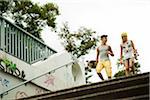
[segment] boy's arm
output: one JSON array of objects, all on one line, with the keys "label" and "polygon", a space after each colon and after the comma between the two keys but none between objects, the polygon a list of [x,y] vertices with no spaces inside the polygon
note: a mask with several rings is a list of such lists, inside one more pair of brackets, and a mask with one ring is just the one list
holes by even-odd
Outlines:
[{"label": "boy's arm", "polygon": [[114,56],[114,54],[110,46],[109,45],[109,50],[108,54],[111,54],[109,55]]},{"label": "boy's arm", "polygon": [[99,52],[100,52],[98,48],[96,50],[97,55],[96,53],[96,62],[98,62],[99,58]]}]

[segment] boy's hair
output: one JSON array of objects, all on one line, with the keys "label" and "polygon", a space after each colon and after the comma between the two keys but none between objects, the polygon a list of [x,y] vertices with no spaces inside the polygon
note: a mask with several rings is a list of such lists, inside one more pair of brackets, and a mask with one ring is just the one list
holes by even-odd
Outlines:
[{"label": "boy's hair", "polygon": [[108,35],[101,35],[101,39],[104,37],[108,37]]}]

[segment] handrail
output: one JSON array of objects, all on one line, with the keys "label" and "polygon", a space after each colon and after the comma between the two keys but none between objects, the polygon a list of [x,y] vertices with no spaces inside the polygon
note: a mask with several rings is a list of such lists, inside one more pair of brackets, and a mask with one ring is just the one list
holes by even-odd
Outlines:
[{"label": "handrail", "polygon": [[23,85],[26,85],[27,83],[32,81],[36,79],[45,75],[49,73],[49,74],[61,68],[67,66],[65,65],[69,65],[73,63],[75,61],[70,61],[69,63],[62,65],[61,66],[54,69],[50,71],[44,73],[40,75],[28,80],[21,83],[13,87],[6,90],[1,93],[0,94],[1,98],[3,98],[4,94],[9,92],[10,91],[15,89]]},{"label": "handrail", "polygon": [[21,60],[30,64],[34,63],[38,61],[46,58],[51,55],[58,52],[56,52],[56,51],[45,44],[40,40],[23,29],[16,25],[11,22],[5,18],[1,16],[0,17],[0,49],[7,53],[20,59]]},{"label": "handrail", "polygon": [[16,25],[5,18],[1,16],[0,17],[2,19],[3,19],[12,25],[26,34],[33,38],[37,41],[51,49],[52,51],[56,52],[56,51],[48,46],[42,41],[36,37],[30,34],[30,33]]}]

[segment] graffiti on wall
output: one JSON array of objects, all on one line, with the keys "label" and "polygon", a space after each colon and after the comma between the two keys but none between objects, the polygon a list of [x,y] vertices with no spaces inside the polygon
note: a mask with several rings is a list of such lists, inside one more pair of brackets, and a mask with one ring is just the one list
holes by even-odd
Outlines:
[{"label": "graffiti on wall", "polygon": [[16,99],[23,98],[28,96],[25,92],[21,91],[17,91],[19,92],[16,92],[16,96],[15,97]]},{"label": "graffiti on wall", "polygon": [[0,84],[4,87],[9,87],[10,85],[10,81],[4,78],[0,77]]},{"label": "graffiti on wall", "polygon": [[35,92],[36,95],[44,93],[45,91],[39,88],[37,88],[36,87]]},{"label": "graffiti on wall", "polygon": [[15,64],[11,61],[5,58],[6,59],[0,59],[0,69],[3,70],[3,71],[11,74],[21,78],[25,78],[25,74],[23,70],[22,71],[17,68],[16,65],[17,64]]},{"label": "graffiti on wall", "polygon": [[45,75],[46,78],[44,82],[48,88],[49,85],[54,85],[54,83],[55,77],[52,75],[46,74],[48,75]]}]

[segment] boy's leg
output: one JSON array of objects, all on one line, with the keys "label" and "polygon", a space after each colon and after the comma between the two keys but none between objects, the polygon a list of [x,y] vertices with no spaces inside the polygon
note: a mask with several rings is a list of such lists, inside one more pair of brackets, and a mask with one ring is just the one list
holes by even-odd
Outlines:
[{"label": "boy's leg", "polygon": [[96,67],[96,71],[98,75],[101,79],[102,80],[104,80],[103,75],[102,77],[101,70],[103,69],[103,65],[102,62],[98,61],[98,63]]},{"label": "boy's leg", "polygon": [[125,75],[128,76],[129,76],[129,60],[125,60],[124,62],[125,70]]},{"label": "boy's leg", "polygon": [[105,61],[104,65],[106,73],[108,77],[108,79],[111,79],[112,77],[112,71],[111,62],[109,61]]},{"label": "boy's leg", "polygon": [[104,79],[101,73],[97,73],[98,75],[101,79],[101,80],[105,80]]}]

